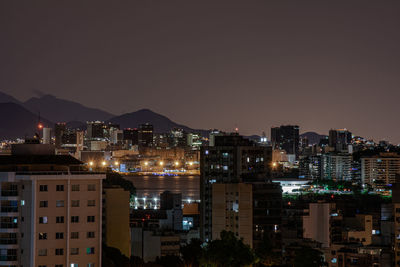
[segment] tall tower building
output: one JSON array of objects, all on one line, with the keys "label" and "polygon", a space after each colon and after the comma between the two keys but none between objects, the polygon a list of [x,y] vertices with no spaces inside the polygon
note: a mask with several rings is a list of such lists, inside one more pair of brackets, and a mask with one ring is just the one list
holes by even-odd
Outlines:
[{"label": "tall tower building", "polygon": [[66,123],[56,123],[54,127],[55,143],[55,147],[57,148],[61,148],[62,144],[62,141],[63,135],[66,130]]},{"label": "tall tower building", "polygon": [[54,147],[50,145],[34,144],[19,144],[12,147],[13,154],[0,156],[0,188],[1,200],[0,204],[1,216],[0,234],[2,243],[0,245],[0,266],[66,266],[70,267],[87,266],[101,266],[102,198],[102,180],[106,175],[92,173],[86,170],[83,163],[70,156],[54,154]]},{"label": "tall tower building", "polygon": [[299,126],[295,125],[283,125],[279,127],[275,127],[271,128],[271,139],[272,147],[275,149],[281,149],[285,150],[287,154],[292,154],[297,156],[295,157],[298,157],[299,151]]},{"label": "tall tower building", "polygon": [[99,139],[104,138],[104,123],[99,121],[95,121],[93,122],[87,122],[87,138],[91,140],[94,139]]},{"label": "tall tower building", "polygon": [[139,135],[138,133],[139,144],[140,146],[147,147],[152,146],[153,142],[153,125],[147,123],[145,124],[141,124],[139,127]]},{"label": "tall tower building", "polygon": [[[256,183],[269,184],[273,184],[265,181],[269,171],[269,166],[271,163],[271,148],[264,146],[257,146],[252,142],[236,134],[229,134],[231,135],[215,136],[214,145],[201,148],[201,165],[200,188],[201,200],[200,204],[201,218],[201,237],[204,241],[219,237],[217,232],[221,230],[223,225],[228,225],[228,221],[220,221],[223,219],[232,219],[231,217],[235,211],[235,207],[234,203],[247,200],[249,195],[253,196],[259,195],[256,190],[265,190]],[[226,230],[230,230],[234,229],[237,235],[246,239],[248,243],[254,244],[254,238],[258,230],[262,231],[262,228],[256,229],[258,220],[265,220],[265,216],[268,214],[266,210],[253,212],[254,209],[259,208],[262,203],[255,203],[258,201],[253,197],[252,202],[238,207],[238,219],[235,223],[235,227],[229,229],[231,222]],[[248,216],[253,216],[252,225],[253,235],[249,239],[246,221],[239,221],[240,214],[246,214],[246,211]],[[221,216],[216,217],[215,209],[228,209],[230,213],[222,219]],[[222,195],[224,191],[232,195],[232,199]],[[246,207],[251,210],[250,214],[246,210],[239,210]],[[214,228],[215,223],[219,225]],[[232,218],[235,220],[236,216]]]},{"label": "tall tower building", "polygon": [[329,132],[329,146],[334,148],[339,151],[347,150],[349,144],[351,144],[352,138],[352,133],[346,129],[336,129],[338,130],[331,129]]}]

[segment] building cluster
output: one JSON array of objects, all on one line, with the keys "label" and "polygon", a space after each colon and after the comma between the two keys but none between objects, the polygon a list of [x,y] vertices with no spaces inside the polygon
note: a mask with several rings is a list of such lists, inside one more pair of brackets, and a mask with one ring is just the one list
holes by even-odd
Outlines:
[{"label": "building cluster", "polygon": [[[231,232],[265,261],[284,266],[294,266],[300,250],[306,248],[319,253],[326,265],[332,267],[355,266],[400,266],[400,157],[398,148],[385,142],[375,143],[353,135],[346,129],[332,130],[315,144],[300,136],[298,126],[290,125],[272,128],[270,142],[264,135],[259,139],[249,139],[236,133],[226,133],[214,130],[205,137],[176,128],[165,134],[155,133],[152,125],[144,124],[134,129],[119,129],[119,125],[88,121],[86,131],[70,129],[64,123],[57,123],[53,131],[43,127],[42,138],[27,139],[24,143],[9,145],[0,157],[0,196],[1,200],[0,251],[0,266],[85,267],[102,266],[102,249],[111,247],[119,250],[123,256],[153,263],[165,256],[181,258],[181,248],[197,238],[205,243],[220,239],[223,231]],[[150,200],[137,198],[119,173],[130,172],[175,172],[199,171],[200,201],[182,201],[182,193],[166,191]]]},{"label": "building cluster", "polygon": [[37,137],[42,140],[42,144],[54,144],[56,148],[56,154],[72,155],[87,164],[93,168],[112,168],[120,172],[146,172],[150,173],[175,172],[191,172],[198,175],[199,163],[199,152],[201,145],[208,140],[196,132],[187,132],[180,128],[174,128],[166,133],[159,133],[154,131],[154,126],[148,123],[142,124],[135,128],[129,128],[121,129],[119,125],[111,123],[107,123],[99,121],[90,121],[84,126],[79,126],[72,127],[65,123],[55,123],[54,128],[40,127]]}]

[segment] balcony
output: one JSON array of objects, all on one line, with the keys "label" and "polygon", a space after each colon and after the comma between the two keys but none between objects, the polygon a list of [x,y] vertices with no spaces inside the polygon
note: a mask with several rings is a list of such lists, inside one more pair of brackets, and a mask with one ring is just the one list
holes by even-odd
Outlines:
[{"label": "balcony", "polygon": [[3,261],[17,261],[17,256],[15,255],[0,255],[0,262]]},{"label": "balcony", "polygon": [[0,239],[0,245],[16,245],[17,243],[17,239]]},{"label": "balcony", "polygon": [[10,206],[2,206],[0,212],[5,213],[14,213],[18,212],[18,207]]},{"label": "balcony", "polygon": [[1,196],[6,197],[14,196],[18,196],[18,191],[16,190],[2,190],[1,192]]}]

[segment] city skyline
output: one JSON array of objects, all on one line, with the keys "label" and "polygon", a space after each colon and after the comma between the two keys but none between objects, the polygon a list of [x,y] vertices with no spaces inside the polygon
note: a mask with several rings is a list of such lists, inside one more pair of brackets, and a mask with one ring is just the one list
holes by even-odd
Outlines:
[{"label": "city skyline", "polygon": [[376,140],[386,139],[396,144],[400,142],[400,130],[396,120],[400,79],[398,75],[400,38],[397,33],[400,25],[400,3],[375,3],[362,1],[344,5],[341,1],[330,4],[306,1],[301,4],[255,2],[243,4],[230,1],[227,7],[224,2],[195,4],[182,2],[150,3],[131,2],[125,6],[113,6],[97,1],[76,4],[54,3],[44,5],[28,2],[22,5],[11,2],[1,2],[0,16],[8,23],[1,23],[0,30],[4,40],[0,45],[0,90],[25,100],[34,92],[43,92],[118,114],[148,108],[193,128],[232,130],[237,127],[244,135],[268,133],[270,127],[285,124],[299,124],[302,132],[311,131],[325,134],[332,128],[349,128],[356,134]]}]

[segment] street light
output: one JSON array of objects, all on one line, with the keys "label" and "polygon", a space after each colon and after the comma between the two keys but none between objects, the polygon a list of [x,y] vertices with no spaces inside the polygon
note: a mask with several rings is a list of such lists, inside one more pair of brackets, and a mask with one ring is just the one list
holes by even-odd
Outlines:
[{"label": "street light", "polygon": [[106,166],[106,162],[104,160],[102,163],[102,166]]},{"label": "street light", "polygon": [[177,161],[175,161],[175,166],[179,166],[179,162]]},{"label": "street light", "polygon": [[93,161],[90,161],[89,164],[89,166],[93,166],[94,165]]},{"label": "street light", "polygon": [[119,162],[117,161],[113,163],[115,164],[113,165],[118,166],[119,164]]},{"label": "street light", "polygon": [[161,166],[163,166],[164,163],[162,162],[164,161],[160,161],[159,164]]}]

